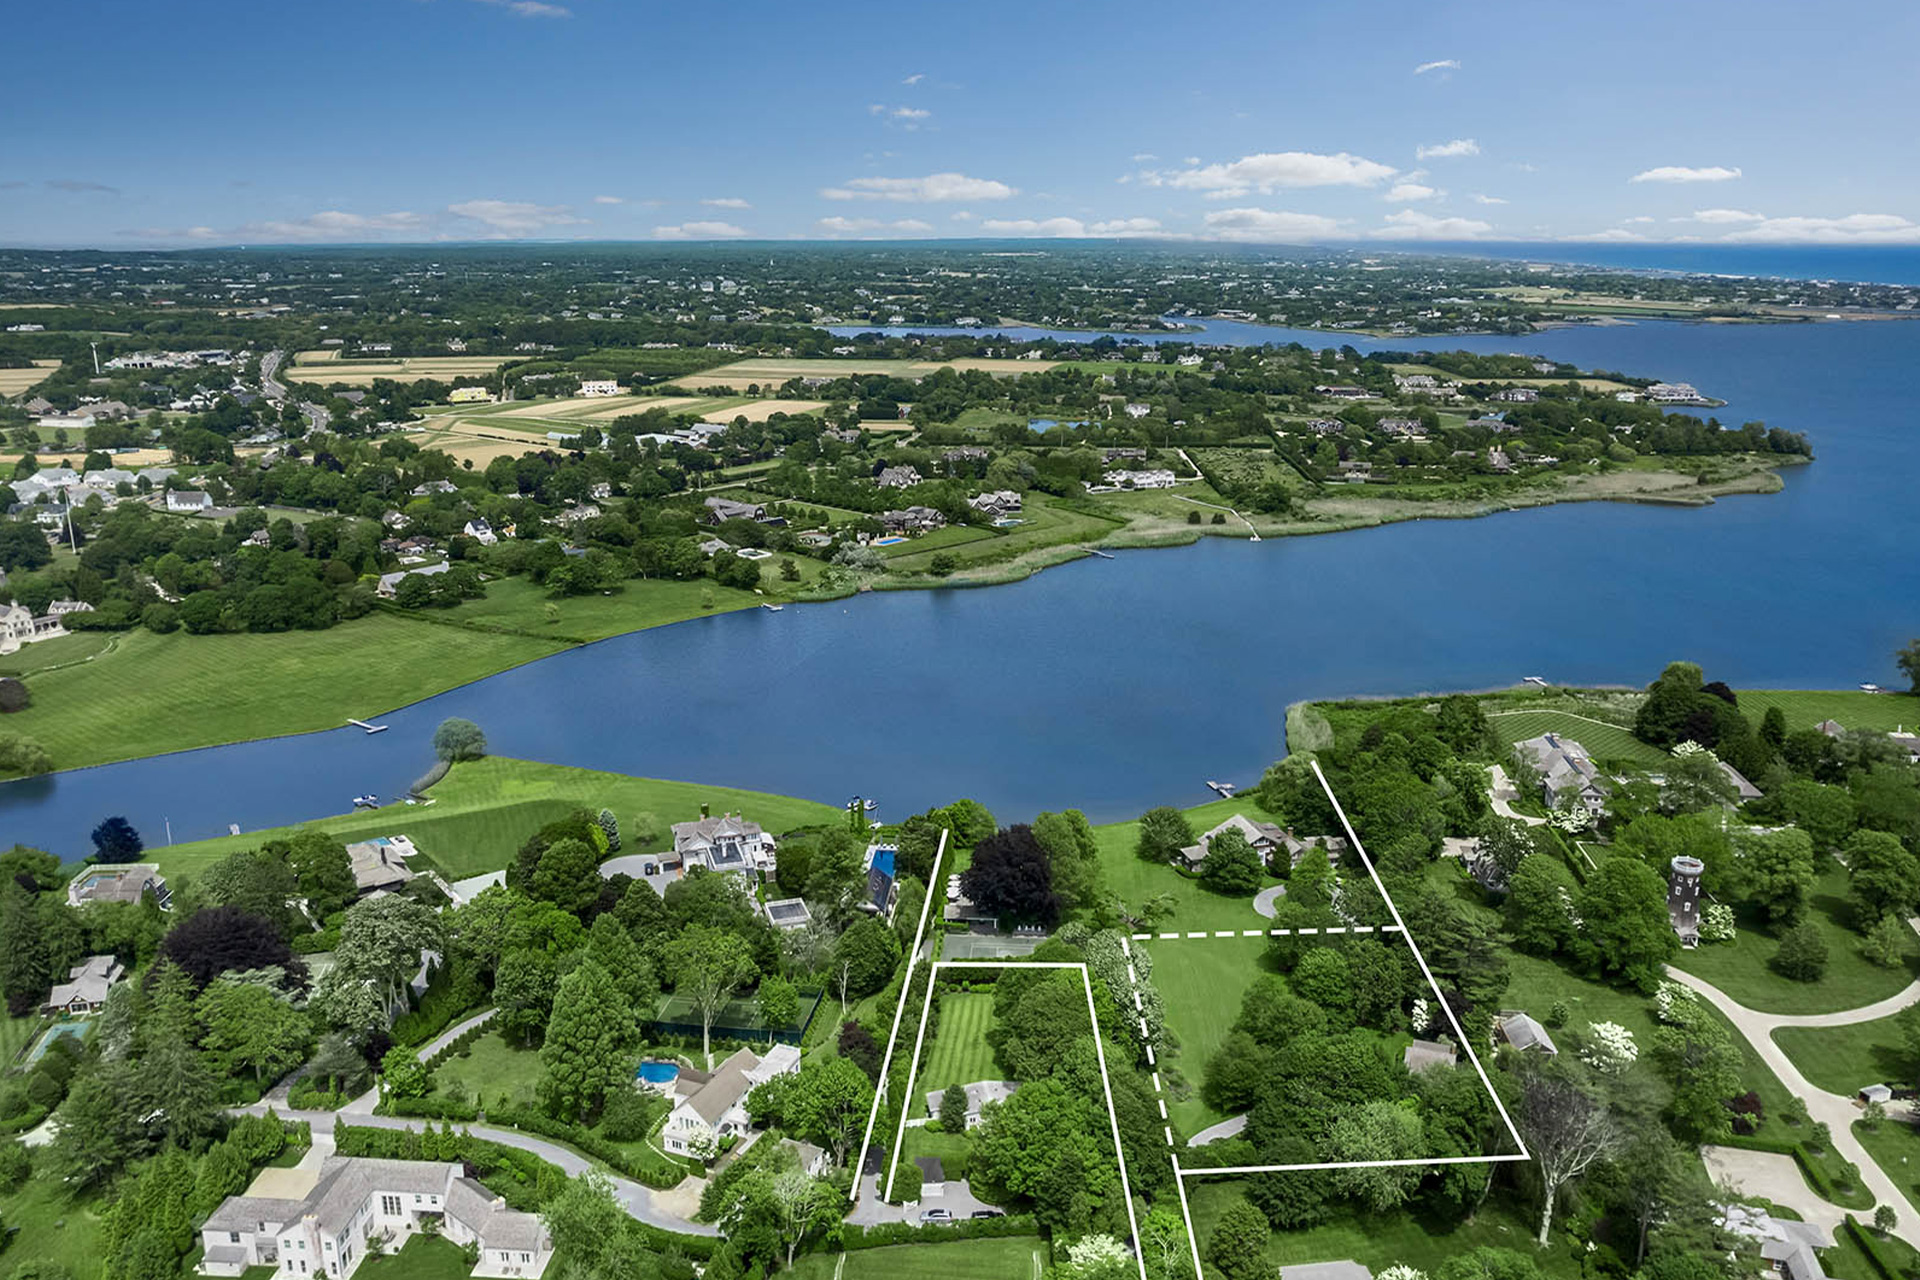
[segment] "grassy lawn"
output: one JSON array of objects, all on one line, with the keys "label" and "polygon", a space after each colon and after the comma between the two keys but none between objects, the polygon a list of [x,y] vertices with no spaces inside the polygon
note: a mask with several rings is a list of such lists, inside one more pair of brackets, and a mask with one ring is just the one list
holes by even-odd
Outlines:
[{"label": "grassy lawn", "polygon": [[995,1064],[993,1049],[985,1037],[994,1025],[994,996],[990,993],[950,992],[941,997],[938,1033],[927,1047],[914,1090],[915,1114],[924,1114],[924,1094],[954,1085],[999,1079],[1004,1075]]},{"label": "grassy lawn", "polygon": [[1853,1132],[1872,1158],[1910,1201],[1920,1202],[1920,1129],[1909,1123],[1890,1119],[1871,1129],[1861,1121],[1854,1121]]},{"label": "grassy lawn", "polygon": [[1772,1033],[1775,1041],[1813,1086],[1849,1097],[1868,1084],[1905,1082],[1914,1078],[1914,1063],[1896,1016],[1832,1028],[1781,1027]]},{"label": "grassy lawn", "polygon": [[1768,707],[1779,706],[1785,716],[1789,732],[1811,728],[1831,718],[1847,728],[1888,731],[1901,727],[1911,730],[1920,725],[1920,697],[1910,694],[1871,694],[1854,690],[1824,691],[1739,690],[1737,694],[1741,711],[1757,726]]},{"label": "grassy lawn", "polygon": [[105,1263],[99,1202],[89,1199],[72,1199],[53,1177],[42,1175],[30,1179],[14,1194],[0,1198],[0,1221],[13,1235],[0,1261],[10,1273],[26,1259],[39,1259],[61,1263],[74,1277],[101,1275]]},{"label": "grassy lawn", "polygon": [[1815,884],[1806,918],[1820,929],[1827,942],[1829,961],[1824,975],[1818,982],[1801,982],[1784,977],[1771,967],[1783,930],[1760,920],[1757,912],[1742,912],[1737,939],[1682,952],[1674,964],[1710,982],[1739,1002],[1759,1011],[1786,1014],[1823,1013],[1867,1005],[1896,994],[1920,975],[1920,937],[1904,930],[1904,964],[1894,969],[1883,968],[1868,961],[1861,952],[1862,936],[1852,930],[1846,871],[1823,858],[1824,869]]},{"label": "grassy lawn", "polygon": [[[1036,1237],[1011,1237],[883,1247],[844,1254],[820,1253],[798,1259],[789,1275],[795,1280],[1038,1280],[1048,1255],[1045,1244]],[[937,1227],[927,1234],[938,1241]]]},{"label": "grassy lawn", "polygon": [[0,1071],[12,1064],[47,1023],[37,1013],[20,1017],[0,1016]]},{"label": "grassy lawn", "polygon": [[[1262,927],[1268,922],[1252,909],[1252,898],[1231,898],[1216,894],[1167,865],[1144,862],[1135,855],[1138,823],[1131,821],[1095,828],[1106,886],[1130,909],[1137,909],[1146,901],[1164,894],[1172,895],[1175,903],[1172,915],[1160,927],[1164,929],[1213,929]],[[1197,836],[1237,812],[1257,821],[1271,818],[1247,797],[1212,802],[1185,811]]]},{"label": "grassy lawn", "polygon": [[924,554],[930,559],[932,551],[947,550],[970,543],[995,539],[997,531],[979,526],[963,525],[950,525],[910,538],[906,542],[879,547],[882,553],[893,559],[899,559],[909,555]]},{"label": "grassy lawn", "polygon": [[1206,1063],[1223,1043],[1233,1022],[1238,1018],[1245,991],[1266,968],[1261,959],[1267,943],[1265,938],[1212,938],[1174,940],[1135,944],[1152,954],[1153,982],[1162,993],[1168,1026],[1178,1040],[1178,1050],[1163,1060],[1183,1075],[1191,1091],[1185,1099],[1169,1102],[1169,1114],[1177,1131],[1187,1136],[1227,1117],[1209,1106],[1198,1095]]},{"label": "grassy lawn", "polygon": [[1490,719],[1494,732],[1504,744],[1509,745],[1551,732],[1579,741],[1596,759],[1622,761],[1635,764],[1656,764],[1666,759],[1666,753],[1634,737],[1628,730],[1570,713],[1545,710],[1529,710],[1512,712],[1491,712]]},{"label": "grassy lawn", "polygon": [[963,1134],[951,1134],[938,1131],[926,1126],[916,1126],[907,1128],[900,1155],[903,1160],[910,1161],[923,1157],[933,1157],[941,1160],[945,1177],[949,1180],[959,1180],[967,1177],[970,1161],[970,1138]]},{"label": "grassy lawn", "polygon": [[415,1235],[407,1240],[400,1250],[391,1256],[376,1253],[366,1258],[354,1274],[374,1280],[466,1280],[472,1269],[462,1249],[442,1237]]},{"label": "grassy lawn", "polygon": [[97,660],[42,674],[32,681],[33,706],[8,718],[8,729],[41,740],[61,769],[224,743],[337,727],[350,717],[377,715],[560,650],[560,643],[520,636],[490,635],[377,613],[324,631],[200,636],[131,631]]},{"label": "grassy lawn", "polygon": [[[1047,495],[1031,491],[1025,497],[1021,524],[993,531],[992,536],[938,549],[953,557],[960,569],[1013,559],[1025,553],[1058,546],[1095,545],[1121,526],[1121,519],[1082,512],[1063,505]],[[913,550],[893,556],[888,565],[893,571],[905,573],[925,571],[930,565],[935,550],[923,537],[908,544]]]},{"label": "grassy lawn", "polygon": [[[752,592],[719,586],[711,581],[630,580],[611,593],[552,599],[545,588],[520,577],[491,582],[484,599],[469,601],[436,615],[482,631],[514,631],[564,642],[570,640],[595,640],[713,613],[751,607],[761,602]],[[778,572],[767,568],[778,561],[762,561],[763,579],[772,595]],[[546,606],[551,602],[559,614],[553,623],[546,620]],[[714,599],[712,609],[702,607],[707,593]]]},{"label": "grassy lawn", "polygon": [[[1442,1263],[1481,1245],[1513,1249],[1531,1257],[1546,1276],[1570,1280],[1583,1274],[1579,1263],[1560,1242],[1542,1251],[1534,1245],[1532,1206],[1516,1206],[1496,1195],[1467,1222],[1429,1221],[1407,1213],[1371,1217],[1345,1216],[1311,1229],[1272,1234],[1266,1258],[1280,1266],[1351,1258],[1378,1273],[1391,1265],[1406,1264],[1431,1273]],[[1218,1219],[1241,1194],[1235,1180],[1210,1178],[1191,1181],[1188,1186],[1194,1230],[1204,1251]]]},{"label": "grassy lawn", "polygon": [[[397,831],[410,836],[442,874],[453,880],[506,866],[521,843],[540,826],[578,808],[611,808],[629,835],[620,852],[625,854],[666,848],[668,823],[696,818],[703,802],[715,812],[738,811],[776,832],[841,820],[843,811],[813,802],[724,787],[648,779],[494,756],[458,766],[431,790],[432,806],[393,807],[330,818],[311,824],[349,841]],[[170,875],[192,873],[233,852],[299,829],[288,827],[185,844],[152,853]],[[652,813],[661,824],[657,839],[646,843],[632,837],[637,816]]]},{"label": "grassy lawn", "polygon": [[434,1079],[438,1091],[485,1103],[498,1103],[503,1100],[517,1106],[531,1104],[544,1070],[537,1050],[514,1048],[497,1033],[480,1036],[465,1051],[446,1060],[435,1071]]}]

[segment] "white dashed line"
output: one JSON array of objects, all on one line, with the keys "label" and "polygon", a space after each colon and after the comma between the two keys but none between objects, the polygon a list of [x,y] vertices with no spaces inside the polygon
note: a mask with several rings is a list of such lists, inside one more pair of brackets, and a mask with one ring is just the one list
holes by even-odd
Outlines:
[{"label": "white dashed line", "polygon": [[1165,1135],[1165,1140],[1168,1146],[1172,1147],[1174,1144],[1173,1136],[1171,1132],[1170,1126],[1163,1126],[1163,1130]]},{"label": "white dashed line", "polygon": [[1191,939],[1202,939],[1208,936],[1207,932],[1203,931],[1193,931],[1185,934],[1185,937]]},{"label": "white dashed line", "polygon": [[1156,1060],[1152,1046],[1149,1044],[1145,1046],[1147,1059],[1150,1066],[1155,1065]]},{"label": "white dashed line", "polygon": [[1164,1122],[1168,1120],[1168,1115],[1165,1103],[1163,1098],[1156,1098],[1160,1117]]},{"label": "white dashed line", "polygon": [[1155,1090],[1157,1094],[1163,1090],[1159,1073],[1156,1071],[1152,1073],[1152,1079]]},{"label": "white dashed line", "polygon": [[1257,937],[1264,936],[1265,931],[1257,929],[1250,929],[1242,931],[1242,937]]}]

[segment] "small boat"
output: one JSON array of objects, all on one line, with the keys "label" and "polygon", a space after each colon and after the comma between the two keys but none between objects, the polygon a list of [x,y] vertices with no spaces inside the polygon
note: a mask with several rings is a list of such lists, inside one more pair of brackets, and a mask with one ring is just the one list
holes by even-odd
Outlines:
[{"label": "small boat", "polygon": [[1875,683],[1868,682],[1862,683],[1858,686],[1861,692],[1872,694],[1877,694],[1883,692],[1883,689]]},{"label": "small boat", "polygon": [[1212,780],[1208,780],[1206,784],[1209,788],[1224,798],[1232,798],[1237,790],[1236,785]]},{"label": "small boat", "polygon": [[355,808],[378,808],[380,803],[377,796],[372,794],[353,797],[353,804]]}]

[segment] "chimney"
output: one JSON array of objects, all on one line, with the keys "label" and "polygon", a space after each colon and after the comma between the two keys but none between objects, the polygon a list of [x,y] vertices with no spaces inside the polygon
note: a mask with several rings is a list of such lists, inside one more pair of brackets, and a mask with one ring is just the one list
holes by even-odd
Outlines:
[{"label": "chimney", "polygon": [[700,812],[703,820],[710,817],[710,805],[703,802],[700,806]]}]

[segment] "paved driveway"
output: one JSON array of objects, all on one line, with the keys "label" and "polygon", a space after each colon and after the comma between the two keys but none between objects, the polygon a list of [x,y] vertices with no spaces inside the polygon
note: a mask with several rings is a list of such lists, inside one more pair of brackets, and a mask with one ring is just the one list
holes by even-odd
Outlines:
[{"label": "paved driveway", "polygon": [[1846,1211],[1815,1194],[1808,1185],[1796,1161],[1787,1155],[1710,1145],[1701,1149],[1709,1175],[1715,1184],[1728,1186],[1740,1195],[1760,1197],[1797,1212],[1803,1220],[1819,1224],[1837,1233],[1846,1215]]}]

